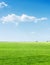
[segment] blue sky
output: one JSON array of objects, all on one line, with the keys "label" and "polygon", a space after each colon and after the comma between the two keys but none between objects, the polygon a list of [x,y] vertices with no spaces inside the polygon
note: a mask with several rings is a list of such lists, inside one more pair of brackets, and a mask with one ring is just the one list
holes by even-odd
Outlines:
[{"label": "blue sky", "polygon": [[0,41],[37,41],[35,40],[40,41],[48,41],[46,40],[50,41],[50,0],[0,0]]}]

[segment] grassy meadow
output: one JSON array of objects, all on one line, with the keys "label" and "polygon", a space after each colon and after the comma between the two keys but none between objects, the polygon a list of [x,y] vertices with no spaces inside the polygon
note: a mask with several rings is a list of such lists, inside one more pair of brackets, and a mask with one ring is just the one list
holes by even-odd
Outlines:
[{"label": "grassy meadow", "polygon": [[50,65],[50,42],[0,42],[0,65]]}]

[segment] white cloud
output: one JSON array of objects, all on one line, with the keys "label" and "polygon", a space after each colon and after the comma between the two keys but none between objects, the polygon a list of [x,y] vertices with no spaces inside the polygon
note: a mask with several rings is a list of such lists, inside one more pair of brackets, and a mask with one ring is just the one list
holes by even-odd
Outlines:
[{"label": "white cloud", "polygon": [[35,34],[35,32],[31,32],[31,34]]},{"label": "white cloud", "polygon": [[0,2],[0,8],[7,7],[8,5],[4,2]]},{"label": "white cloud", "polygon": [[25,14],[23,14],[19,16],[15,14],[9,14],[6,16],[4,16],[0,18],[0,21],[3,23],[8,23],[9,22],[14,23],[27,22],[35,22],[44,21],[48,19],[46,17],[38,18],[34,16],[29,16]]}]

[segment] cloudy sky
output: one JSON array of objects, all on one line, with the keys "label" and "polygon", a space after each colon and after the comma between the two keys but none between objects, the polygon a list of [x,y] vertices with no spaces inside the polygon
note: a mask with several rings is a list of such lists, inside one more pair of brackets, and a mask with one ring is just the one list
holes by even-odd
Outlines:
[{"label": "cloudy sky", "polygon": [[50,40],[50,0],[0,0],[0,41],[37,41],[35,40],[40,41],[45,41]]}]

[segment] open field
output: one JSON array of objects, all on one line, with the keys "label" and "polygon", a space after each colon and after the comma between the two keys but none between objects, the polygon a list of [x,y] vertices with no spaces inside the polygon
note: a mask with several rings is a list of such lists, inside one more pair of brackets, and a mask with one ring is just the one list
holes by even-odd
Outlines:
[{"label": "open field", "polygon": [[50,65],[50,42],[0,42],[0,65]]}]

